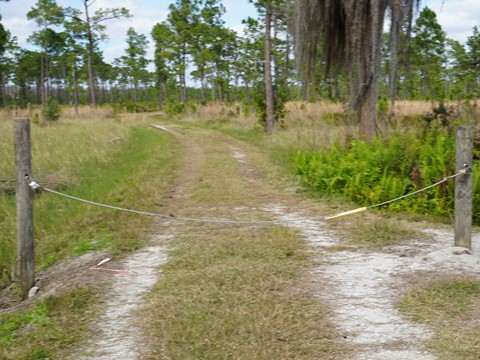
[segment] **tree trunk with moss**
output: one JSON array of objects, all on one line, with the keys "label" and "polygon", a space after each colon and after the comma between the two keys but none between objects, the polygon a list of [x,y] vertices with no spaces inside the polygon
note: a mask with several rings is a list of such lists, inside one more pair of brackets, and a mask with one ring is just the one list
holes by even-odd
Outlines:
[{"label": "tree trunk with moss", "polygon": [[[316,44],[323,40],[323,53],[327,73],[345,71],[348,75],[350,86],[350,108],[356,112],[359,125],[360,136],[366,140],[371,140],[376,134],[376,110],[378,87],[378,78],[381,54],[381,39],[386,11],[389,7],[393,23],[403,21],[404,16],[398,16],[398,12],[404,12],[413,7],[418,0],[295,0],[295,29],[297,40],[298,63],[311,67],[315,65],[316,51]],[[312,72],[307,70],[302,71],[307,75]],[[399,41],[394,41],[395,46]],[[391,54],[396,56],[396,51]]]}]

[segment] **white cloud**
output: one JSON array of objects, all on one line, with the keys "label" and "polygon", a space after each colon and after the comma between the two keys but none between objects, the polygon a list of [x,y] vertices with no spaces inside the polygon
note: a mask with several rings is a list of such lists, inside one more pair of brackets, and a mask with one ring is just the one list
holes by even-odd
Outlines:
[{"label": "white cloud", "polygon": [[447,34],[448,37],[459,41],[463,43],[466,41],[467,37],[473,35],[473,26],[480,26],[480,1],[476,0],[431,0],[429,1],[425,1],[425,5],[432,9],[437,15],[437,20]]},{"label": "white cloud", "polygon": [[17,37],[19,42],[23,46],[27,42],[27,38],[35,31],[37,30],[37,26],[35,22],[27,19],[26,15],[30,10],[34,3],[32,0],[19,0],[18,1],[0,2],[0,13],[2,17],[2,23],[6,29],[10,31],[12,35]]}]

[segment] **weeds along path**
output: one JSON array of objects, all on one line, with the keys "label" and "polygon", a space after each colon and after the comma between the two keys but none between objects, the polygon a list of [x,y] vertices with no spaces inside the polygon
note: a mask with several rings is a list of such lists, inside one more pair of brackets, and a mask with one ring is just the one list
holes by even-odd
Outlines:
[{"label": "weeds along path", "polygon": [[[98,322],[95,337],[83,351],[83,359],[150,359],[213,358],[264,359],[281,358],[328,359],[409,359],[430,360],[436,358],[422,347],[431,336],[430,329],[410,322],[396,310],[395,303],[407,285],[405,277],[420,271],[443,271],[466,270],[461,262],[441,269],[438,259],[425,255],[448,245],[445,235],[443,241],[422,243],[416,242],[374,250],[344,244],[332,226],[320,219],[333,211],[322,205],[294,194],[286,183],[277,179],[268,156],[252,146],[217,132],[174,125],[157,125],[158,131],[167,131],[183,145],[184,151],[176,184],[161,204],[164,212],[174,215],[169,219],[160,219],[156,225],[150,246],[128,257],[122,266],[133,271],[131,276],[118,276],[106,302],[106,312]],[[274,285],[277,296],[288,298],[287,305],[278,304],[270,316],[264,308],[262,314],[251,314],[248,306],[232,309],[241,300],[228,300],[229,295],[215,293],[202,301],[202,305],[214,304],[203,313],[199,309],[184,318],[184,313],[198,306],[193,298],[211,284],[189,284],[184,293],[175,285],[163,284],[164,290],[151,290],[155,282],[162,278],[161,265],[169,265],[168,253],[185,244],[184,239],[194,239],[186,246],[196,247],[198,243],[214,248],[219,240],[244,236],[255,238],[261,229],[286,226],[303,238],[313,262],[293,284],[287,281]],[[217,282],[240,281],[235,269],[208,264],[218,268],[219,275],[203,274]],[[229,315],[236,320],[219,318],[197,334],[193,330],[207,315],[218,316],[217,311],[223,315],[232,311],[240,313]],[[193,259],[175,259],[188,270],[177,276],[178,285],[194,267]],[[307,317],[296,301],[306,293],[312,300]],[[266,290],[259,295],[243,293],[239,296],[252,296],[245,303],[260,303],[268,298]],[[219,256],[226,256],[237,250],[229,244]],[[251,323],[240,325],[234,322],[246,319],[256,317]],[[281,327],[278,320],[283,317],[289,320]],[[241,326],[250,329],[248,335],[242,332]],[[268,241],[281,241],[282,234]],[[258,287],[262,286],[265,279],[258,278]],[[414,246],[418,249],[414,252],[408,251]],[[223,326],[216,329],[216,322]]]}]

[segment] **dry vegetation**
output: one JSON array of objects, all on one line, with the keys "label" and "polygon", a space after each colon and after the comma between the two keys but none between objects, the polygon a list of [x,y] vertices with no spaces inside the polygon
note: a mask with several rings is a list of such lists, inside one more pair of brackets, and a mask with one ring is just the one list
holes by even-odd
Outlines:
[{"label": "dry vegetation", "polygon": [[[284,126],[272,136],[268,138],[267,142],[285,147],[291,147],[306,150],[326,149],[336,142],[342,142],[358,136],[358,126],[354,117],[346,113],[347,107],[343,104],[323,101],[313,103],[297,101],[286,103],[286,116],[282,121]],[[258,122],[255,111],[252,107],[237,103],[231,105],[215,103],[198,107],[183,114],[172,117],[178,120],[204,124],[229,130],[249,131],[253,129],[262,130]],[[418,101],[396,101],[392,117],[389,108],[385,116],[379,116],[377,122],[380,131],[384,134],[394,131],[404,131],[409,129],[423,126],[422,116],[428,113],[432,113],[433,109],[438,106],[438,102]],[[477,122],[480,116],[480,112],[475,103],[467,104],[460,102],[445,103],[449,107],[453,107],[464,123],[472,124]]]},{"label": "dry vegetation", "polygon": [[475,360],[479,359],[480,345],[478,338],[480,327],[478,320],[480,316],[480,282],[475,279],[448,277],[435,278],[426,273],[423,282],[413,278],[413,282],[417,283],[415,289],[407,293],[399,303],[399,308],[414,320],[429,325],[435,332],[434,338],[427,343],[427,347],[441,359],[449,360],[454,359]]}]

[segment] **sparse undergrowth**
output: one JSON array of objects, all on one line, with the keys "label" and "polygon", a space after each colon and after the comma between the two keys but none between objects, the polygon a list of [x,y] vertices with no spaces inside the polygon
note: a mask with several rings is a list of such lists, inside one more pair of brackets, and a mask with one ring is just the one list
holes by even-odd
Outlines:
[{"label": "sparse undergrowth", "polygon": [[428,324],[434,329],[435,336],[427,343],[427,347],[441,359],[449,360],[453,359],[478,360],[480,352],[480,343],[478,335],[480,331],[480,325],[478,321],[480,317],[480,282],[472,280],[460,279],[436,281],[414,290],[406,294],[399,304],[400,310],[416,321]]}]

